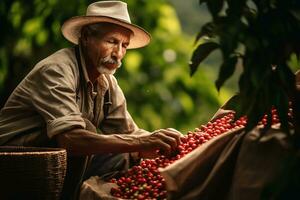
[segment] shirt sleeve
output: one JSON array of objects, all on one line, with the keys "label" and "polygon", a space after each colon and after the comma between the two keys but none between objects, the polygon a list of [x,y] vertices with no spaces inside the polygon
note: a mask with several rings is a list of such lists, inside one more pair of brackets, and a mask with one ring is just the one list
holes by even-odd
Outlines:
[{"label": "shirt sleeve", "polygon": [[101,131],[106,134],[113,133],[125,134],[129,134],[140,130],[132,118],[130,114],[127,109],[127,106],[125,97],[115,78],[111,74],[110,78],[112,83],[110,92],[111,94],[111,99],[112,103],[109,108],[108,112],[108,116],[103,120],[100,126]]},{"label": "shirt sleeve", "polygon": [[86,125],[82,117],[78,106],[76,103],[76,79],[75,75],[70,66],[65,65],[51,64],[43,65],[30,80],[32,88],[35,88],[32,94],[32,104],[40,115],[43,117],[46,123],[47,133],[48,137],[50,138],[65,131],[69,130],[73,128],[85,128]]}]

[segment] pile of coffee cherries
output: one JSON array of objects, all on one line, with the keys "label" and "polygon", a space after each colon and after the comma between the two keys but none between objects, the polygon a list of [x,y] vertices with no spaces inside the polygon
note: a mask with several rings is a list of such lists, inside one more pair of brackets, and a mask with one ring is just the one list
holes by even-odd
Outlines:
[{"label": "pile of coffee cherries", "polygon": [[[154,159],[145,159],[140,162],[139,165],[134,166],[123,174],[121,177],[111,179],[110,182],[116,183],[119,187],[111,189],[111,195],[124,199],[136,199],[140,200],[145,199],[156,199],[158,200],[167,198],[167,192],[165,186],[165,181],[158,170],[158,168],[164,168],[189,153],[202,144],[213,138],[234,128],[241,128],[245,126],[247,122],[247,117],[242,117],[235,121],[234,120],[234,113],[229,113],[224,116],[208,123],[207,124],[188,132],[185,136],[181,138],[181,143],[178,147],[178,149],[169,156],[162,155]],[[272,115],[273,123],[278,123],[279,121],[277,113],[275,109],[272,109]],[[266,117],[265,115],[261,122],[262,124],[266,123]]]}]

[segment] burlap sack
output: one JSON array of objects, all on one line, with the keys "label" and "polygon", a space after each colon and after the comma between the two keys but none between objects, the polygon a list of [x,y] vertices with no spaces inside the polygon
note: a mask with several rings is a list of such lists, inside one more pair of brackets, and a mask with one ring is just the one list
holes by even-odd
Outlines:
[{"label": "burlap sack", "polygon": [[[216,137],[205,143],[184,157],[165,168],[160,170],[166,181],[166,185],[168,192],[169,199],[224,199],[224,195],[229,190],[229,186],[223,182],[229,178],[232,177],[234,165],[243,136],[244,138],[244,133],[242,129],[235,129]],[[219,191],[216,191],[217,187]]]},{"label": "burlap sack", "polygon": [[203,145],[199,147],[185,157],[177,161],[161,171],[166,181],[169,199],[183,200],[214,199],[246,200],[267,199],[300,199],[300,160],[299,151],[293,148],[291,139],[277,127],[273,127],[266,133],[261,133],[261,129],[258,127],[247,133],[241,129],[232,131],[215,138]]},{"label": "burlap sack", "polygon": [[237,158],[233,176],[232,179],[232,184],[229,193],[229,199],[236,200],[242,199],[246,200],[263,199],[300,199],[300,151],[294,148],[292,138],[288,137],[287,134],[280,130],[279,125],[273,127],[264,134],[260,132],[258,128],[254,129],[246,135],[243,141]]},{"label": "burlap sack", "polygon": [[81,187],[81,191],[80,193],[79,200],[120,200],[120,198],[113,197],[110,193],[111,188],[113,187],[117,187],[117,185],[113,183],[106,182],[102,180],[97,176],[93,176],[86,181],[84,181]]}]

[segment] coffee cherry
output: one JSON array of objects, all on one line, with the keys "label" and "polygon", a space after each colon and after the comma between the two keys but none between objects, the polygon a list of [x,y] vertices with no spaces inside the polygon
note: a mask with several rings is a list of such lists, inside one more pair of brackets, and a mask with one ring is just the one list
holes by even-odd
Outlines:
[{"label": "coffee cherry", "polygon": [[[171,164],[175,161],[183,157],[204,143],[215,137],[216,137],[232,129],[245,127],[247,123],[247,117],[244,116],[234,121],[234,113],[228,113],[227,115],[196,128],[192,131],[188,131],[186,135],[181,137],[181,143],[175,151],[168,156],[162,155],[154,159],[143,159],[138,165],[134,166],[126,172],[119,179],[114,178],[109,181],[117,184],[119,188],[111,188],[111,194],[116,197],[126,199],[167,199],[167,192],[165,186],[165,181],[158,170],[158,168],[164,168]],[[272,124],[280,122],[276,109],[272,107],[271,115],[272,113]],[[261,124],[266,125],[268,116],[265,114],[260,123]],[[292,110],[290,110],[288,116],[292,118]]]}]

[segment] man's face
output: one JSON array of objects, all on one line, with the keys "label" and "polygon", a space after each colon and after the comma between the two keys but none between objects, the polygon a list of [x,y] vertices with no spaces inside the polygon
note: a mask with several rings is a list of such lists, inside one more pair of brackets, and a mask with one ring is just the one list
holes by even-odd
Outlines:
[{"label": "man's face", "polygon": [[132,32],[129,30],[120,26],[111,24],[100,25],[101,31],[96,31],[96,33],[90,34],[84,39],[86,51],[86,56],[88,60],[87,64],[92,65],[91,67],[95,68],[101,74],[113,74],[121,65],[121,59],[125,56],[127,47],[129,45],[130,39]]}]

